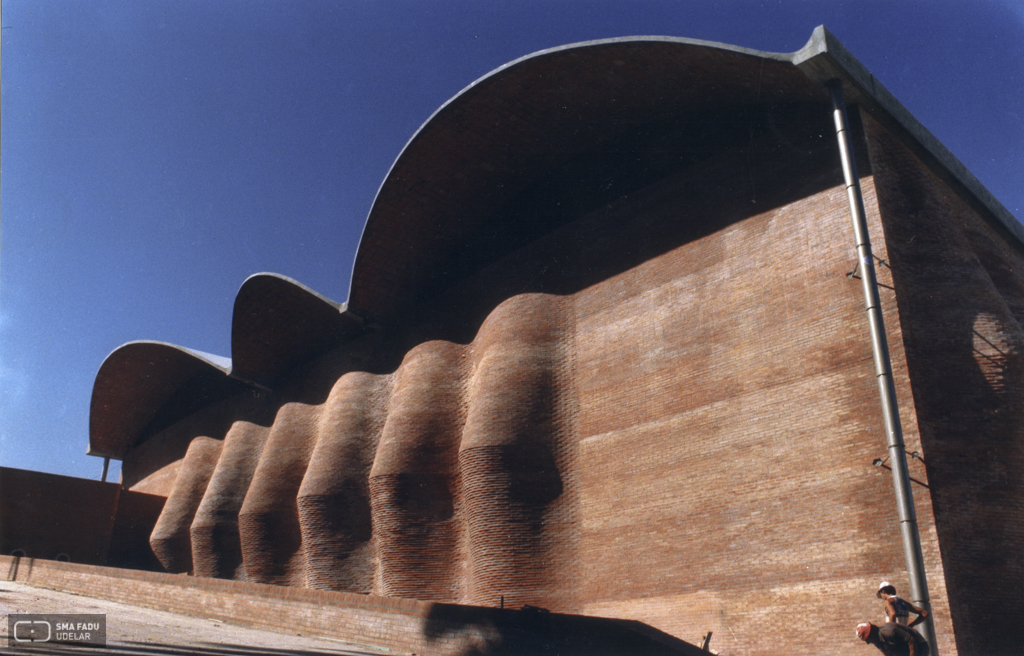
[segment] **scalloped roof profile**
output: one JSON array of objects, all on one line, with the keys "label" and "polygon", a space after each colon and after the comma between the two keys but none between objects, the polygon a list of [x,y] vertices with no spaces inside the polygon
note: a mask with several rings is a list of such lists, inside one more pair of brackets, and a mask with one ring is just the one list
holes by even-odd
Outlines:
[{"label": "scalloped roof profile", "polygon": [[[591,194],[593,206],[643,185],[683,157],[699,156],[708,115],[719,121],[722,110],[787,103],[817,102],[830,112],[829,98],[822,85],[835,78],[843,80],[847,103],[861,105],[1002,230],[1024,244],[1024,232],[1017,220],[821,25],[802,50],[789,54],[768,53],[717,43],[670,37],[631,37],[574,44],[535,53],[516,60],[479,79],[438,109],[410,140],[382,183],[365,226],[352,271],[348,302],[351,312],[384,323],[456,280],[579,215],[553,211],[559,200],[579,201],[574,189]],[[651,169],[618,182],[620,188],[602,189],[599,183],[630,164]]]},{"label": "scalloped roof profile", "polygon": [[315,355],[360,329],[361,321],[338,304],[291,279],[277,274],[261,273],[249,277],[236,294],[232,322],[232,360],[161,342],[130,342],[113,351],[103,362],[96,376],[90,410],[90,439],[89,454],[120,459],[128,449],[191,413],[252,386],[266,387],[293,365]]},{"label": "scalloped roof profile", "polygon": [[161,342],[137,341],[124,344],[107,356],[97,374],[93,390],[90,412],[90,445],[87,454],[105,457],[120,458],[131,445],[151,427],[172,424],[175,416],[184,416],[241,388],[242,384],[228,377],[232,362],[228,359]]},{"label": "scalloped roof profile", "polygon": [[293,279],[273,273],[261,273],[248,277],[237,293],[232,317],[231,344],[233,365],[231,376],[268,386],[297,363],[306,360],[348,336],[356,334],[361,330],[362,320],[348,312],[346,306],[332,301]]},{"label": "scalloped roof profile", "polygon": [[[105,360],[94,385],[89,452],[114,458],[206,399],[216,399],[239,379],[266,386],[303,359],[359,333],[363,320],[386,324],[459,279],[588,211],[656,180],[686,162],[706,156],[747,113],[782,104],[816,104],[829,111],[824,82],[841,78],[848,103],[859,104],[1003,233],[1024,244],[1024,228],[824,27],[817,27],[805,48],[790,54],[768,53],[716,43],[669,37],[631,37],[574,44],[535,53],[510,63],[477,80],[438,109],[410,139],[381,185],[365,225],[353,267],[347,304],[337,304],[287,277],[260,273],[246,280],[236,298],[232,329],[233,368],[213,365],[210,357],[166,344],[143,349],[138,342],[120,347]],[[195,355],[203,366],[164,351]]]}]

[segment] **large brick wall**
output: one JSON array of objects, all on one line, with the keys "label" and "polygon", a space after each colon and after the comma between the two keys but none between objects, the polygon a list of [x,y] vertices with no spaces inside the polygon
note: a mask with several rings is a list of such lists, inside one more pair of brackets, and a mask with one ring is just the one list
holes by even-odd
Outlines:
[{"label": "large brick wall", "polygon": [[202,500],[221,452],[223,441],[204,437],[196,437],[190,443],[169,496],[170,503],[166,504],[153,528],[149,541],[164,570],[172,573],[191,572],[193,568],[190,528],[197,509]]},{"label": "large brick wall", "polygon": [[892,135],[869,119],[867,123],[871,158],[893,274],[928,477],[956,647],[961,654],[1019,654],[1024,647],[1024,562],[1024,390],[1024,258],[1019,247],[985,221]]},{"label": "large brick wall", "polygon": [[[614,616],[694,641],[712,629],[717,650],[741,653],[865,653],[850,628],[883,615],[873,591],[883,578],[910,596],[848,209],[828,102],[818,84],[838,74],[881,123],[851,107],[851,127],[875,254],[895,380],[938,642],[941,654],[1015,654],[1024,644],[1024,569],[1017,555],[1024,546],[1024,250],[998,226],[1000,209],[971,197],[974,181],[823,31],[793,58],[666,40],[620,40],[538,54],[479,81],[433,116],[399,158],[377,196],[357,258],[349,304],[342,309],[287,279],[256,275],[238,293],[232,339],[234,376],[179,349],[130,344],[106,364],[96,389],[98,450],[124,454],[122,503],[99,535],[111,535],[110,564],[180,573],[181,589],[216,591],[221,602],[278,586],[307,601],[350,592],[437,602],[415,607],[427,637],[453,632],[453,645],[469,646],[457,617],[493,618],[485,607],[535,605],[561,612]],[[19,536],[46,495],[20,509]],[[93,561],[102,562],[106,538],[93,537]],[[52,534],[34,551],[54,550]],[[239,610],[265,618],[265,606]],[[14,497],[6,480],[1,508]]]},{"label": "large brick wall", "polygon": [[[774,654],[784,642],[793,653],[862,653],[850,627],[882,616],[873,589],[884,578],[908,590],[889,470],[871,464],[886,451],[859,281],[847,276],[857,261],[827,108],[816,114],[803,106],[769,133],[730,148],[552,232],[415,308],[392,329],[362,337],[293,371],[265,398],[238,397],[218,410],[234,418],[219,435],[193,418],[170,427],[137,450],[148,463],[175,444],[180,458],[154,470],[128,457],[125,466],[142,489],[178,470],[154,547],[180,540],[167,562],[187,563],[186,534],[196,575],[494,606],[536,604],[556,610],[637,619],[692,642],[711,629],[719,649],[750,654]],[[942,654],[956,653],[926,468],[914,460],[911,468]],[[883,299],[908,450],[922,451],[890,268],[880,263]],[[888,259],[868,153],[861,138],[859,158],[876,255]],[[209,439],[224,441],[212,470],[213,454]]]},{"label": "large brick wall", "polygon": [[[879,617],[878,603],[871,594],[880,579],[889,578],[907,589],[889,472],[870,463],[884,454],[884,438],[859,281],[846,277],[856,262],[844,188],[825,176],[822,189],[797,200],[777,204],[650,259],[577,294],[577,379],[580,401],[580,469],[582,480],[581,598],[585,612],[640,618],[681,637],[697,635],[700,628],[713,629],[723,648],[745,653],[776,653],[782,643],[796,652],[858,653],[863,647],[851,636],[851,622]],[[724,153],[719,166],[666,184],[664,203],[650,205],[621,232],[655,221],[684,223],[701,221],[709,209],[725,214],[751,197],[726,198],[736,191],[724,176],[746,167]],[[918,448],[894,299],[891,293],[884,300],[909,448]],[[809,161],[777,163],[786,174],[814,179],[804,166],[833,171],[825,148],[816,163],[813,151],[800,153]],[[930,575],[942,581],[927,509],[920,506]],[[882,235],[870,177],[864,183],[873,231]],[[936,606],[942,635],[949,626],[939,582]],[[921,497],[928,478],[915,462],[916,491]],[[754,180],[769,186],[771,172],[754,170]],[[699,189],[701,204],[684,202]],[[789,621],[811,612],[813,621]]]}]

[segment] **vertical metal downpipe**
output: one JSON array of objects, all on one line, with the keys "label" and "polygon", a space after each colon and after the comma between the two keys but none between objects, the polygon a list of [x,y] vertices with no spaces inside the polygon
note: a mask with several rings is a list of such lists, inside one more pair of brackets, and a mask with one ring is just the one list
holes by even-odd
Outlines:
[{"label": "vertical metal downpipe", "polygon": [[841,80],[833,79],[828,83],[846,187],[854,230],[863,291],[870,328],[874,361],[883,412],[904,552],[911,590],[911,597],[915,604],[929,612],[929,617],[920,626],[931,647],[931,656],[938,655],[921,546],[917,524],[891,365],[877,285],[863,200],[849,131]]}]

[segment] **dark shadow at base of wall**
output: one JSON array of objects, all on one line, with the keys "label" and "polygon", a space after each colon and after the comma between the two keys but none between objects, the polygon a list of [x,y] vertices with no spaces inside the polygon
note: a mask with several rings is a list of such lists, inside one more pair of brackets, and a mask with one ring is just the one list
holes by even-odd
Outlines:
[{"label": "dark shadow at base of wall", "polygon": [[537,654],[581,655],[678,655],[695,656],[709,653],[641,622],[635,621],[552,613],[546,610],[527,606],[519,610],[499,609],[442,604],[436,604],[431,609],[425,621],[423,632],[428,642],[438,642],[457,635],[465,641],[465,647],[460,653],[466,656],[528,655]]}]

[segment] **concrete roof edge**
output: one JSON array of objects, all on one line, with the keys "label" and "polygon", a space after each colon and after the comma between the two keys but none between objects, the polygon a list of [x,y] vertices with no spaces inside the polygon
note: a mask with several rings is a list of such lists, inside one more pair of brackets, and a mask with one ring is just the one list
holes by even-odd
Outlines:
[{"label": "concrete roof edge", "polygon": [[[261,272],[250,275],[246,278],[240,286],[239,291],[253,280],[266,277],[279,279],[301,289],[308,294],[329,305],[337,309],[343,313],[347,311],[347,304],[337,302],[316,291],[300,282],[290,277],[281,274],[270,272]],[[238,295],[236,292],[236,303]]]},{"label": "concrete roof edge", "polygon": [[899,137],[941,177],[966,192],[968,201],[985,211],[1024,247],[1024,227],[1018,219],[998,201],[952,152],[945,146],[899,102],[841,42],[822,25],[815,28],[809,41],[803,48],[790,56],[792,63],[811,80],[822,85],[835,78],[842,79],[847,102],[859,105],[884,126]]},{"label": "concrete roof edge", "polygon": [[107,363],[126,349],[139,346],[157,347],[163,349],[182,354],[219,373],[226,378],[230,377],[232,362],[230,358],[211,354],[167,342],[152,340],[134,340],[120,345],[107,355],[97,371],[94,382],[90,405],[89,432],[89,442],[85,454],[119,460],[123,460],[123,452],[119,453],[93,448],[95,414],[97,410],[97,390],[96,385]]},{"label": "concrete roof edge", "polygon": [[[288,276],[272,272],[258,272],[247,277],[239,288],[239,293],[246,284],[255,279],[267,277],[279,279],[292,285],[302,290],[311,296],[338,310],[338,312],[350,320],[361,326],[364,322],[363,317],[355,312],[351,311],[348,307],[348,302],[340,302],[335,301],[304,284]],[[237,303],[238,292],[235,301]]]},{"label": "concrete roof edge", "polygon": [[105,452],[103,451],[95,450],[89,445],[86,450],[86,455],[91,456],[107,458],[114,460],[122,461],[124,458],[124,453]]},{"label": "concrete roof edge", "polygon": [[399,162],[427,127],[435,118],[461,99],[469,91],[509,69],[527,61],[555,53],[570,50],[610,44],[635,42],[639,43],[650,42],[673,43],[719,49],[762,58],[785,62],[792,60],[793,55],[789,53],[778,53],[763,51],[717,42],[682,37],[662,36],[628,36],[577,42],[540,50],[527,54],[494,69],[473,81],[442,104],[422,123],[408,140],[393,161],[378,187],[363,227],[350,272],[347,299],[351,300],[357,265],[367,227],[383,190]]},{"label": "concrete roof edge", "polygon": [[[226,375],[230,372],[231,366],[231,358],[207,353],[172,343],[155,340],[133,340],[120,345],[108,354],[104,359],[104,363],[116,353],[128,347],[138,345],[145,345],[165,347],[171,350],[182,352],[198,360],[211,367],[219,370]],[[102,362],[100,368],[102,370]]]}]

